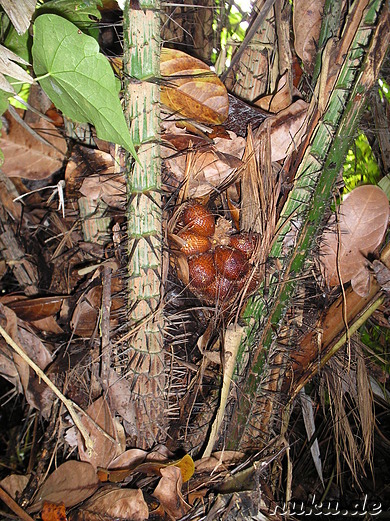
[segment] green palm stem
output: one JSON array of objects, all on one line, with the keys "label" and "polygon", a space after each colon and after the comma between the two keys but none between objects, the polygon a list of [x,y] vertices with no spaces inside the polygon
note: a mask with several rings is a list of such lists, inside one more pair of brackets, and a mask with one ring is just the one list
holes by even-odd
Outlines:
[{"label": "green palm stem", "polygon": [[[296,172],[294,186],[290,193],[281,215],[277,240],[272,248],[271,257],[278,259],[283,267],[278,278],[271,279],[268,303],[260,293],[249,301],[243,316],[247,323],[246,339],[239,354],[244,354],[248,345],[254,346],[244,380],[239,386],[240,394],[236,404],[227,437],[229,449],[253,444],[262,432],[266,437],[272,430],[274,407],[281,397],[277,393],[279,387],[274,387],[272,395],[266,392],[270,376],[276,377],[273,364],[278,353],[280,366],[278,384],[282,383],[283,363],[278,352],[278,333],[284,325],[284,319],[293,299],[301,275],[313,249],[324,214],[328,208],[334,183],[341,169],[365,104],[367,91],[373,86],[379,72],[380,64],[384,58],[389,36],[389,18],[388,7],[383,0],[375,0],[367,6],[344,59],[336,82],[331,91],[325,107],[324,99],[320,100],[325,110],[322,116],[316,110],[316,100],[312,101],[313,132],[308,131],[310,139]],[[287,254],[283,248],[284,240],[293,225],[298,227],[294,245]],[[314,96],[318,95],[320,82],[329,80],[320,74]],[[334,40],[329,40],[327,45],[338,45]],[[284,361],[289,351],[285,348]]]},{"label": "green palm stem", "polygon": [[159,0],[140,1],[139,8],[130,7],[127,1],[124,12],[124,43],[125,110],[134,144],[137,150],[139,161],[134,161],[128,158],[127,177],[128,207],[128,284],[129,330],[131,335],[126,346],[127,365],[125,372],[132,389],[132,399],[129,405],[134,411],[134,446],[149,447],[164,439],[165,385],[165,369],[163,349],[163,319],[161,309],[162,237],[161,180],[161,165],[159,139],[160,127],[160,93],[157,79],[160,73],[160,23]]}]

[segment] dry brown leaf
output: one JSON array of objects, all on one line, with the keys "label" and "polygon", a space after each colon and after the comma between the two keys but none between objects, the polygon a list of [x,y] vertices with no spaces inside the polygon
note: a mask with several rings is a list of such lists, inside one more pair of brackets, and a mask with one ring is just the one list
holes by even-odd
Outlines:
[{"label": "dry brown leaf", "polygon": [[351,279],[351,285],[353,290],[360,296],[364,298],[370,293],[371,283],[371,275],[369,271],[366,267],[364,267],[354,275]]},{"label": "dry brown leaf", "polygon": [[[283,160],[289,152],[292,152],[295,148],[299,146],[302,138],[297,135],[302,136],[303,126],[308,106],[308,104],[302,100],[298,100],[271,118],[269,118],[265,121],[265,125],[271,125],[271,162]],[[256,134],[256,141],[261,132],[264,127],[264,123],[259,129],[259,133]]]},{"label": "dry brown leaf", "polygon": [[213,453],[212,453],[210,457],[204,458],[195,462],[195,467],[197,472],[206,472],[210,473],[218,469],[224,470],[229,465],[242,461],[246,454],[238,451],[218,451]]},{"label": "dry brown leaf", "polygon": [[38,140],[10,116],[8,127],[3,126],[1,131],[2,135],[0,139],[0,147],[4,155],[4,163],[1,168],[7,176],[14,177],[19,177],[36,180],[44,179],[50,176],[62,167],[67,147],[65,139],[61,137],[55,126],[46,121],[38,121],[32,126],[37,133],[41,134],[44,138],[55,146],[57,150],[50,146],[45,144]]},{"label": "dry brown leaf", "polygon": [[[14,354],[10,348],[2,338],[0,340],[0,375],[11,383],[15,388],[17,392],[22,392],[23,386],[23,381],[28,383],[29,369],[27,365],[16,353]],[[14,312],[10,310],[6,307],[0,304],[0,312],[3,317],[5,317],[5,324],[1,320],[1,324],[9,335],[16,341],[17,329],[17,318]],[[19,368],[16,364],[16,360],[20,364]]]},{"label": "dry brown leaf", "polygon": [[[0,371],[1,375],[12,383],[20,393],[23,390],[28,403],[39,410],[45,418],[49,416],[51,407],[53,395],[49,389],[30,369],[27,363],[16,353],[1,338],[0,343]],[[34,333],[29,328],[27,324],[17,318],[16,314],[7,307],[0,303],[0,315],[4,318],[3,327],[10,336],[39,367],[44,370],[52,361],[52,356],[48,349]]]},{"label": "dry brown leaf", "polygon": [[295,50],[297,54],[302,60],[306,71],[310,73],[314,70],[314,60],[317,53],[317,47],[321,26],[325,0],[294,0],[293,19],[293,26],[295,42]]},{"label": "dry brown leaf", "polygon": [[147,455],[147,452],[141,449],[129,449],[121,454],[112,461],[107,469],[99,468],[98,473],[100,481],[109,481],[115,483],[123,482],[129,475],[131,470],[144,461]]},{"label": "dry brown leaf", "polygon": [[33,14],[35,10],[36,4],[36,0],[20,0],[17,2],[10,0],[1,0],[1,4],[3,8],[7,14],[18,33],[18,34],[22,34],[26,32],[30,25]]},{"label": "dry brown leaf", "polygon": [[[287,72],[279,80],[276,93],[271,95],[265,96],[259,99],[255,104],[257,106],[269,112],[273,113],[277,113],[285,109],[290,105],[291,101],[291,96],[288,85],[287,81]],[[297,98],[301,97],[300,92],[294,86],[293,88],[292,96]]]},{"label": "dry brown leaf", "polygon": [[30,512],[35,512],[41,509],[44,501],[55,503],[64,502],[66,507],[71,507],[83,501],[89,497],[98,489],[99,483],[95,470],[88,462],[68,461],[58,467],[48,478],[39,489],[35,502],[28,510]]},{"label": "dry brown leaf", "polygon": [[[83,415],[80,419],[88,432],[93,442],[94,448],[93,452],[91,456],[85,448],[81,435],[78,444],[80,460],[89,462],[95,468],[100,467],[107,468],[111,461],[117,456],[120,449],[119,443],[116,440],[116,431],[111,412],[104,397],[99,397],[86,411],[89,417],[102,429],[100,431],[89,418]],[[102,430],[112,438],[107,437]]]},{"label": "dry brown leaf", "polygon": [[[101,481],[108,481],[117,483],[123,481],[128,477],[135,472],[144,474],[161,476],[161,470],[170,466],[174,466],[180,469],[182,476],[182,483],[187,482],[192,476],[194,472],[194,463],[190,455],[187,454],[179,460],[170,461],[161,454],[154,452],[148,454],[141,450],[135,449],[131,449],[117,458],[110,465],[108,469],[99,468],[98,475]],[[159,457],[155,458],[157,454]]]},{"label": "dry brown leaf", "polygon": [[[69,185],[68,190],[73,193],[77,190],[82,194],[94,201],[103,201],[110,206],[116,208],[123,208],[126,202],[126,188],[124,175],[116,172],[116,166],[113,157],[108,153],[98,150],[86,150],[80,147],[72,155],[72,160],[68,163],[65,176]],[[84,161],[88,161],[87,167]],[[82,181],[80,186],[80,179]]]},{"label": "dry brown leaf", "polygon": [[94,333],[96,326],[97,321],[99,314],[98,305],[96,306],[92,305],[88,298],[84,298],[78,302],[74,310],[71,320],[70,325],[72,329],[75,334],[84,337],[90,337]]},{"label": "dry brown leaf", "polygon": [[[210,193],[232,175],[234,171],[242,165],[241,159],[245,146],[245,140],[229,132],[231,140],[220,138],[215,138],[215,145],[204,150],[194,152],[191,161],[191,168],[189,173],[188,186],[188,196],[196,198],[201,197]],[[166,164],[175,177],[181,182],[184,180],[186,170],[187,158],[186,154],[166,159]]]},{"label": "dry brown leaf", "polygon": [[49,333],[54,334],[62,334],[64,331],[58,324],[54,317],[51,316],[38,320],[31,321],[31,325],[32,325],[39,330],[47,334]]},{"label": "dry brown leaf", "polygon": [[17,63],[17,62],[27,66],[29,64],[19,56],[18,56],[9,49],[1,45],[0,46],[0,89],[12,94],[16,93],[13,87],[5,77],[4,74],[21,82],[33,84],[33,78],[21,67]]},{"label": "dry brown leaf", "polygon": [[[354,189],[344,200],[340,207],[340,214],[338,227],[336,222],[329,223],[328,228],[323,234],[321,239],[320,260],[323,275],[326,282],[329,286],[335,286],[340,284],[340,280],[345,283],[356,277],[363,268],[367,265],[366,256],[376,250],[381,243],[387,228],[389,216],[389,202],[384,192],[378,186],[366,185]],[[355,281],[355,286],[363,292],[367,291],[367,277],[361,274]]]},{"label": "dry brown leaf", "polygon": [[28,475],[11,474],[0,481],[0,486],[15,500],[18,494],[19,497],[29,482],[30,477],[29,473]]},{"label": "dry brown leaf", "polygon": [[103,174],[87,177],[89,178],[84,179],[79,192],[95,201],[98,200],[102,200],[111,207],[116,208],[124,208],[126,204],[126,185],[124,176],[121,174],[110,175],[107,171]]},{"label": "dry brown leaf", "polygon": [[134,409],[132,403],[132,392],[130,382],[124,378],[119,376],[114,370],[110,368],[108,378],[108,395],[112,409],[122,417],[124,421],[130,424],[134,421]]},{"label": "dry brown leaf", "polygon": [[118,488],[112,486],[108,486],[101,489],[91,498],[77,510],[71,513],[69,517],[69,521],[100,521],[104,519],[106,521],[129,520],[134,521],[143,521],[149,519],[149,510],[144,498],[141,490]]},{"label": "dry brown leaf", "polygon": [[190,510],[190,506],[185,501],[181,493],[182,481],[182,475],[180,469],[174,466],[170,466],[160,470],[162,477],[153,494],[159,501],[165,511],[172,520],[178,520]]},{"label": "dry brown leaf", "polygon": [[135,466],[138,465],[144,461],[148,454],[148,452],[144,450],[135,448],[127,450],[113,460],[109,465],[109,469],[120,469],[127,468],[131,466]]},{"label": "dry brown leaf", "polygon": [[228,94],[225,87],[216,74],[212,72],[208,66],[201,61],[177,50],[163,48],[161,55],[161,74],[167,81],[161,88],[161,101],[172,110],[187,118],[208,124],[221,124],[227,119],[229,108]]},{"label": "dry brown leaf", "polygon": [[79,196],[78,192],[84,180],[92,176],[95,177],[95,186],[98,180],[97,176],[100,175],[105,179],[113,175],[115,171],[114,166],[114,161],[112,156],[106,152],[99,150],[91,149],[77,144],[73,149],[71,156],[67,164],[65,172],[66,192],[67,197],[74,198]]},{"label": "dry brown leaf", "polygon": [[378,260],[374,260],[371,266],[375,274],[378,283],[381,287],[382,291],[390,292],[390,269],[384,264]]},{"label": "dry brown leaf", "polygon": [[1,302],[5,304],[16,313],[16,314],[20,319],[28,321],[37,321],[54,315],[59,312],[64,301],[70,297],[66,296],[53,296],[51,297],[43,297],[31,299],[23,297],[20,297],[16,300],[8,301],[2,298],[1,297]]}]

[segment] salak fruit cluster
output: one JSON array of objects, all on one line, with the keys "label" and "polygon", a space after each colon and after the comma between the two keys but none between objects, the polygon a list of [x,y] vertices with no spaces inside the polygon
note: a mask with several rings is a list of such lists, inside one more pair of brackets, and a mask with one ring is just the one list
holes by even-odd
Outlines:
[{"label": "salak fruit cluster", "polygon": [[232,229],[221,233],[221,229],[217,229],[215,218],[211,211],[203,205],[194,201],[189,201],[182,206],[175,232],[176,243],[181,255],[178,272],[181,279],[197,297],[208,303],[226,303],[232,301],[247,283],[249,292],[253,289],[254,283],[250,281],[253,268],[253,257],[259,238],[258,234],[241,232],[232,234]]}]

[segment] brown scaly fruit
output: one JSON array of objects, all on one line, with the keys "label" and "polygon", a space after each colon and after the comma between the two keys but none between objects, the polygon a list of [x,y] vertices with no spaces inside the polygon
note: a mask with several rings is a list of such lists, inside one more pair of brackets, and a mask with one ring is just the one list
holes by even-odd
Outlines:
[{"label": "brown scaly fruit", "polygon": [[198,290],[203,289],[212,284],[216,276],[216,272],[214,262],[213,253],[204,253],[199,255],[193,256],[188,259],[189,277],[190,286]]},{"label": "brown scaly fruit", "polygon": [[200,296],[207,301],[218,302],[224,302],[229,299],[234,295],[236,288],[234,283],[226,278],[219,274],[216,274],[212,283],[205,288]]},{"label": "brown scaly fruit", "polygon": [[220,246],[214,250],[214,260],[217,271],[226,278],[232,281],[243,278],[247,274],[249,266],[246,256],[240,251],[230,247]]},{"label": "brown scaly fruit", "polygon": [[231,236],[229,242],[230,246],[242,252],[248,260],[251,257],[260,239],[259,235],[255,233],[242,232]]},{"label": "brown scaly fruit", "polygon": [[211,211],[201,204],[194,201],[190,201],[185,205],[181,216],[183,223],[187,230],[204,237],[211,237],[215,231],[215,219]]},{"label": "brown scaly fruit", "polygon": [[211,242],[207,237],[196,234],[194,232],[185,230],[178,233],[178,237],[183,241],[183,243],[179,250],[188,256],[204,253],[210,250],[211,246]]}]

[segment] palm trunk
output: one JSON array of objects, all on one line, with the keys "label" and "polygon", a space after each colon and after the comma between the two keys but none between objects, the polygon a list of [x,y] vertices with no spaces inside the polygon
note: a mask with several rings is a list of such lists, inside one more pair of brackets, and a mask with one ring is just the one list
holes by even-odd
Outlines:
[{"label": "palm trunk", "polygon": [[[247,339],[257,338],[245,379],[240,388],[240,396],[230,426],[228,447],[259,445],[259,434],[267,442],[272,435],[275,417],[280,405],[285,401],[281,393],[284,372],[295,347],[290,326],[286,324],[286,314],[294,297],[300,277],[311,256],[325,211],[328,207],[334,183],[341,169],[366,101],[365,94],[374,84],[387,48],[389,35],[389,17],[388,6],[381,0],[371,2],[360,0],[352,4],[347,22],[340,39],[333,39],[331,34],[322,33],[324,45],[320,58],[323,67],[319,73],[308,115],[306,143],[296,164],[294,186],[289,195],[281,215],[278,238],[271,252],[271,257],[279,259],[282,276],[280,280],[275,279],[270,286],[270,297],[267,303],[260,295],[249,301],[245,314],[248,320],[261,325],[261,335],[250,326],[247,331]],[[297,230],[294,245],[287,253],[284,240],[292,225],[292,217]],[[332,28],[327,18],[324,25]]]},{"label": "palm trunk", "polygon": [[140,2],[139,8],[130,8],[127,2],[124,14],[124,64],[126,111],[133,141],[137,149],[139,162],[128,160],[127,177],[128,203],[128,297],[130,337],[126,348],[127,356],[126,379],[131,382],[133,401],[128,405],[134,409],[134,444],[140,447],[149,447],[164,438],[165,384],[165,368],[163,350],[163,321],[161,309],[162,238],[161,183],[161,165],[159,141],[160,124],[159,87],[155,80],[159,77],[160,63],[160,22],[159,1]]}]

